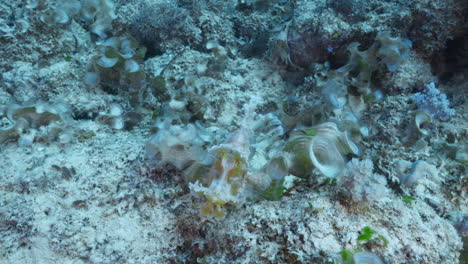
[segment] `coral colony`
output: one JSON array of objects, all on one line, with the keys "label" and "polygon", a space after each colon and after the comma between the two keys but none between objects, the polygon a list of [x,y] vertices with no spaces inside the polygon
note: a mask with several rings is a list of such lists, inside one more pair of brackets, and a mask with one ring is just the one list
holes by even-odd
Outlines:
[{"label": "coral colony", "polygon": [[468,6],[465,1],[301,0],[150,0],[13,0],[0,2],[0,71],[0,263],[395,263],[467,263],[467,172],[468,156],[466,96],[468,89]]}]

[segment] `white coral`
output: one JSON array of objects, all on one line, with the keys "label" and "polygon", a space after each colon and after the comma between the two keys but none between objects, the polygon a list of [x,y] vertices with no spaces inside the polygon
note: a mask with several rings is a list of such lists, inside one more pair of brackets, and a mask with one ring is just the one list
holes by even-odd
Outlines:
[{"label": "white coral", "polygon": [[387,182],[384,176],[373,173],[373,165],[372,161],[368,159],[361,161],[357,159],[353,159],[347,163],[345,172],[342,176],[338,178],[337,183],[339,190],[339,192],[355,202],[374,202],[385,196],[389,192],[386,186]]},{"label": "white coral", "polygon": [[419,182],[418,181],[425,178],[425,179],[429,179],[435,181],[439,180],[438,179],[438,168],[433,165],[425,161],[419,160],[414,162],[411,166],[410,171],[408,174],[400,174],[399,178],[400,180],[400,184],[406,187],[410,187],[415,185]]}]

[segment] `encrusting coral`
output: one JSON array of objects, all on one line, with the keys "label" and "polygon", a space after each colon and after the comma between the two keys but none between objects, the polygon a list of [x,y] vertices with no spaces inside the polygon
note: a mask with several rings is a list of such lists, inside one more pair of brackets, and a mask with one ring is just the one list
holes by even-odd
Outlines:
[{"label": "encrusting coral", "polygon": [[371,160],[367,159],[361,161],[357,159],[353,159],[346,164],[346,168],[342,176],[337,179],[337,184],[338,192],[345,197],[356,203],[371,203],[379,200],[379,199],[389,194],[389,190],[386,186],[387,182],[384,176],[373,173],[373,164]]}]

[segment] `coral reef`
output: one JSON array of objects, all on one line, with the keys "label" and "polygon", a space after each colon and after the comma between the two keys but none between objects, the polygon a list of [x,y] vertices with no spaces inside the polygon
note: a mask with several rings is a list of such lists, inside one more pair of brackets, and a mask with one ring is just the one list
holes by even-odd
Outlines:
[{"label": "coral reef", "polygon": [[208,0],[13,0],[0,2],[0,188],[0,263],[362,263],[466,263],[468,130],[466,104],[468,79],[467,24],[468,6],[461,0],[340,1],[336,0]]}]

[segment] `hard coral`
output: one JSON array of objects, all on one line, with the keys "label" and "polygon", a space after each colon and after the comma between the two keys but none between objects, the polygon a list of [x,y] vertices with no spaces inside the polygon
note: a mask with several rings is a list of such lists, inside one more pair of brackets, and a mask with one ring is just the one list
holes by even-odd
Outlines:
[{"label": "hard coral", "polygon": [[373,173],[373,166],[372,161],[367,159],[360,161],[357,159],[352,159],[346,166],[346,170],[342,176],[338,178],[337,183],[339,193],[347,198],[349,198],[354,202],[358,203],[367,202],[374,202],[385,196],[389,192],[386,186],[387,182],[384,176]]}]

